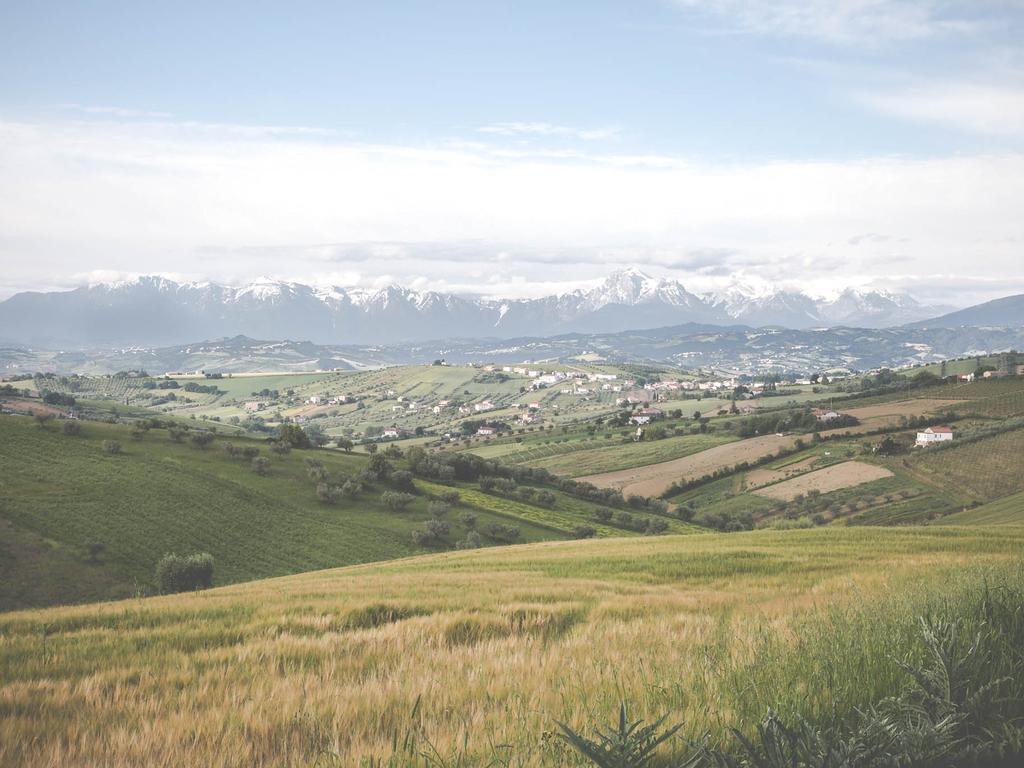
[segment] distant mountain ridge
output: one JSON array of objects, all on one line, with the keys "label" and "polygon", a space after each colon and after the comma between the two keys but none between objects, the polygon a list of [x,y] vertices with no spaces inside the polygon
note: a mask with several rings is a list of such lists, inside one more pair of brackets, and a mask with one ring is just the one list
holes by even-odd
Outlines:
[{"label": "distant mountain ridge", "polygon": [[147,345],[180,344],[196,339],[244,335],[255,338],[301,338],[320,344],[364,344],[405,342],[452,337],[516,338],[578,332],[601,333],[692,323],[723,325],[779,326],[796,329],[844,325],[876,328],[900,325],[934,316],[950,308],[925,307],[906,294],[848,289],[829,302],[795,292],[748,293],[738,289],[701,295],[688,291],[679,280],[652,277],[632,268],[615,272],[596,288],[531,299],[485,299],[431,291],[418,292],[394,284],[375,292],[261,279],[239,288],[209,282],[181,283],[152,275],[129,281],[93,285],[62,292],[24,292],[0,303],[0,340],[39,345]]},{"label": "distant mountain ridge", "polygon": [[1010,326],[1024,326],[1024,294],[1018,294],[997,299],[913,324],[922,327],[941,327],[952,328],[966,326],[980,327],[991,326],[1003,327]]}]

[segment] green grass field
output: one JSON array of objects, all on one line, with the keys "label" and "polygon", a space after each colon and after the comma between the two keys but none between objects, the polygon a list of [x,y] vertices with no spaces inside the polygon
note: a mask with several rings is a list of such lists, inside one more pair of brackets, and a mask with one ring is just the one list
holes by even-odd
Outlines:
[{"label": "green grass field", "polygon": [[935,524],[944,525],[1024,525],[1024,493],[1018,493],[984,505],[954,513],[934,521]]},{"label": "green grass field", "polygon": [[[320,504],[302,459],[313,454],[324,463],[333,484],[365,467],[367,457],[328,451],[295,451],[282,458],[270,453],[265,443],[230,438],[237,446],[255,445],[272,462],[268,477],[254,474],[248,462],[230,458],[221,448],[221,439],[204,451],[169,439],[166,430],[152,429],[143,440],[134,440],[126,426],[82,421],[82,436],[63,436],[58,422],[44,429],[25,417],[2,417],[0,423],[0,522],[7,532],[0,547],[0,608],[122,597],[150,589],[156,562],[166,552],[208,551],[216,560],[216,583],[221,584],[328,567],[395,558],[430,551],[413,543],[411,532],[428,518],[425,493],[404,512],[389,512],[379,501],[384,486],[367,488],[359,497],[332,506]],[[452,546],[467,533],[457,516],[463,511],[477,513],[481,527],[490,522],[518,525],[522,541],[569,538],[577,525],[592,523],[595,506],[560,494],[553,510],[466,489],[466,507],[453,509],[447,517],[452,529],[445,546]],[[105,455],[101,444],[110,438],[122,444],[120,455]],[[86,554],[89,543],[102,543],[104,550],[94,563]],[[602,530],[602,534],[622,535],[622,531]]]},{"label": "green grass field", "polygon": [[604,441],[599,440],[578,444],[541,446],[505,456],[505,460],[542,468],[563,476],[582,476],[643,466],[686,456],[735,440],[730,435],[698,434],[669,437],[661,440],[636,442]]},{"label": "green grass field", "polygon": [[1021,580],[1024,527],[949,527],[907,529],[861,528],[560,542],[435,555],[241,584],[199,593],[0,615],[0,764],[110,766],[186,765],[227,766],[570,766],[583,764],[553,733],[556,719],[584,729],[609,720],[623,700],[634,717],[684,723],[680,736],[730,743],[725,727],[735,722],[748,733],[771,706],[785,717],[823,718],[865,707],[905,687],[909,678],[893,661],[925,659],[917,615],[965,611],[983,581]]}]

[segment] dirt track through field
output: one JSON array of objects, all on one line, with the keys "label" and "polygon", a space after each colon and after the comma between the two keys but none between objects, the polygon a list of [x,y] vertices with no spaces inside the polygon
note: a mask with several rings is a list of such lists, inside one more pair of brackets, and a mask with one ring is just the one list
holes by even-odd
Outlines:
[{"label": "dirt track through field", "polygon": [[752,492],[756,494],[789,502],[798,495],[815,489],[825,493],[892,476],[893,472],[883,467],[856,461],[850,461],[817,470]]},{"label": "dirt track through field", "polygon": [[[657,496],[669,489],[673,481],[692,480],[744,461],[752,463],[780,450],[793,448],[798,437],[810,442],[810,435],[765,435],[719,446],[681,458],[635,468],[592,475],[576,478],[596,486],[618,488],[626,495]],[[927,399],[914,399],[857,408],[844,409],[840,412],[856,416],[862,422],[859,426],[821,431],[822,436],[848,433],[853,435],[872,431],[878,428],[895,424],[900,416],[918,416],[963,403],[953,400]]]}]

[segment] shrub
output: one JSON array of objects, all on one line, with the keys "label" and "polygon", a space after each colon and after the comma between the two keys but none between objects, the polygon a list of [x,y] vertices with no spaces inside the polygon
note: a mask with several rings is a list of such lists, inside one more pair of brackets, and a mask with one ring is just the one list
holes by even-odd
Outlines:
[{"label": "shrub", "polygon": [[473,530],[476,526],[477,520],[477,515],[471,512],[464,512],[459,516],[459,520],[462,525],[469,530]]},{"label": "shrub", "polygon": [[98,563],[100,556],[106,551],[106,546],[102,542],[94,541],[90,541],[86,543],[86,550],[88,554],[88,561],[91,563]]},{"label": "shrub", "polygon": [[168,434],[171,440],[178,443],[182,442],[188,430],[180,427],[170,427],[168,430]]},{"label": "shrub", "polygon": [[524,486],[517,489],[515,494],[521,501],[528,502],[532,500],[536,492],[533,488]]},{"label": "shrub", "polygon": [[444,518],[450,510],[449,506],[443,502],[439,501],[431,501],[428,505],[428,512],[433,518],[440,519]]},{"label": "shrub", "polygon": [[413,539],[416,544],[423,546],[434,546],[442,543],[448,535],[450,531],[450,527],[447,522],[439,520],[427,520],[422,529],[417,529],[412,532]]},{"label": "shrub", "polygon": [[456,543],[456,547],[459,549],[468,549],[481,548],[483,545],[483,540],[479,533],[471,530],[467,533],[466,538]]},{"label": "shrub", "polygon": [[121,453],[121,445],[118,441],[112,440],[104,440],[102,444],[102,448],[105,453],[109,455],[115,455]]},{"label": "shrub", "polygon": [[410,494],[396,491],[385,491],[381,496],[381,502],[389,509],[393,511],[402,511],[415,500],[414,496]]},{"label": "shrub", "polygon": [[63,434],[69,436],[77,436],[81,434],[81,423],[75,420],[65,420],[61,426]]},{"label": "shrub", "polygon": [[276,437],[278,442],[285,443],[294,448],[310,448],[311,444],[310,439],[302,427],[296,424],[287,423],[282,424],[278,427]]},{"label": "shrub", "polygon": [[353,498],[362,492],[362,486],[358,480],[350,479],[345,481],[341,487],[341,492],[344,497],[349,498]]},{"label": "shrub", "polygon": [[510,542],[519,538],[520,532],[519,527],[492,522],[485,525],[482,530],[484,534],[493,539],[501,541]]},{"label": "shrub", "polygon": [[391,473],[391,482],[396,489],[407,493],[416,493],[416,488],[413,481],[413,477],[412,473],[406,470],[398,470]]},{"label": "shrub", "polygon": [[200,553],[187,556],[181,556],[171,553],[161,558],[156,567],[156,581],[160,592],[166,594],[207,588],[212,585],[214,570],[214,560],[212,556],[206,553]]},{"label": "shrub", "polygon": [[342,488],[337,486],[331,486],[325,483],[319,483],[316,489],[317,497],[320,502],[326,504],[335,504],[339,501],[343,494]]},{"label": "shrub", "polygon": [[190,440],[193,446],[201,450],[205,450],[214,440],[214,435],[212,432],[204,431],[196,431],[191,434]]},{"label": "shrub", "polygon": [[579,525],[574,528],[574,537],[578,539],[587,539],[595,537],[597,532],[595,528],[589,525]]},{"label": "shrub", "polygon": [[273,441],[270,445],[270,450],[279,456],[284,456],[289,454],[291,450],[291,445],[288,443],[280,441]]},{"label": "shrub", "polygon": [[269,473],[270,465],[270,461],[265,457],[257,457],[252,459],[251,464],[252,471],[261,476],[265,476]]},{"label": "shrub", "polygon": [[537,495],[536,502],[545,507],[550,508],[554,507],[556,502],[556,498],[555,494],[547,490],[540,490]]},{"label": "shrub", "polygon": [[647,519],[644,530],[647,535],[657,535],[668,530],[668,524],[665,520],[658,518]]},{"label": "shrub", "polygon": [[444,491],[438,494],[438,498],[450,506],[457,506],[460,502],[460,496],[458,492],[459,491],[452,490],[448,491]]}]

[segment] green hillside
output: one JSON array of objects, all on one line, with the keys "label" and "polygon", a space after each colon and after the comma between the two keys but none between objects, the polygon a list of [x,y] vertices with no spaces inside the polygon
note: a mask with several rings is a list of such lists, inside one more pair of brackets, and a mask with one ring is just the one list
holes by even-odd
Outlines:
[{"label": "green hillside", "polygon": [[[465,497],[444,516],[451,531],[431,548],[414,544],[412,533],[430,519],[429,496],[452,488],[417,480],[420,493],[405,511],[395,512],[382,505],[381,494],[391,488],[385,481],[368,484],[358,496],[327,505],[317,499],[317,481],[310,478],[306,458],[322,461],[327,484],[338,486],[367,467],[369,457],[325,450],[295,450],[283,457],[270,452],[267,443],[230,437],[231,445],[256,449],[270,462],[267,476],[257,475],[248,458],[233,458],[224,451],[224,437],[200,450],[186,438],[176,443],[165,429],[153,429],[137,440],[126,425],[81,421],[81,435],[64,435],[60,421],[43,428],[27,417],[0,417],[0,571],[0,609],[119,597],[151,591],[155,564],[166,553],[210,552],[215,559],[217,585],[328,567],[390,559],[454,546],[469,533],[460,516],[474,513],[483,546],[504,542],[486,535],[488,523],[518,527],[517,542],[572,538],[578,525],[591,525],[597,535],[637,535],[632,531],[602,524],[595,518],[596,505],[555,490],[553,507],[481,492],[474,484],[455,484]],[[103,451],[104,440],[120,442],[121,452],[113,456]],[[685,531],[685,524],[666,519],[668,530]]]},{"label": "green hillside", "polygon": [[1024,491],[971,509],[954,513],[935,521],[935,524],[946,525],[1024,525]]}]

